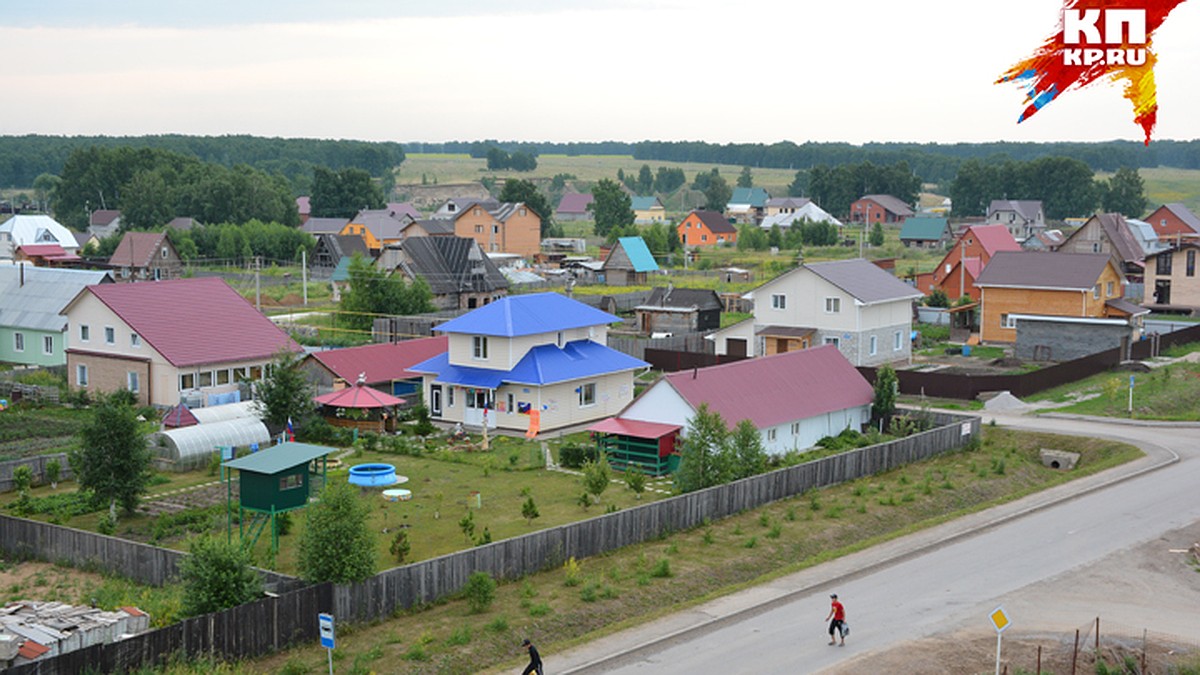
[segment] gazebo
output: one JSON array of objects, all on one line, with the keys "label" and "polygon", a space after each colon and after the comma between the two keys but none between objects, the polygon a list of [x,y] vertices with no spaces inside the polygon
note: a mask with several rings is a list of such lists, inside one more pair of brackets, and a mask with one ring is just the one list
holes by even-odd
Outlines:
[{"label": "gazebo", "polygon": [[365,372],[353,386],[314,397],[314,401],[321,406],[323,417],[333,426],[352,428],[361,431],[372,431],[377,432],[394,431],[398,407],[405,404],[407,400],[378,391],[365,385]]},{"label": "gazebo", "polygon": [[[239,534],[244,544],[248,540],[251,547],[257,540],[265,526],[271,526],[272,553],[278,551],[278,538],[275,519],[278,514],[305,507],[312,492],[321,490],[326,482],[326,455],[336,452],[337,448],[293,442],[286,442],[237,459],[223,462],[224,468],[239,470]],[[226,473],[227,491],[227,513],[232,503],[232,470]],[[231,537],[231,523],[227,521],[227,536]],[[246,516],[246,512],[250,512],[249,523]],[[310,472],[310,462],[315,465]]]}]

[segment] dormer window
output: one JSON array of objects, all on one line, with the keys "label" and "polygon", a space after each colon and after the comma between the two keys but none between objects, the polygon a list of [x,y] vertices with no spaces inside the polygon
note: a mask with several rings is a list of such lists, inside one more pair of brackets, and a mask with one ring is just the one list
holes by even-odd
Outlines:
[{"label": "dormer window", "polygon": [[473,351],[472,355],[474,359],[485,360],[488,358],[488,338],[485,336],[473,336]]}]

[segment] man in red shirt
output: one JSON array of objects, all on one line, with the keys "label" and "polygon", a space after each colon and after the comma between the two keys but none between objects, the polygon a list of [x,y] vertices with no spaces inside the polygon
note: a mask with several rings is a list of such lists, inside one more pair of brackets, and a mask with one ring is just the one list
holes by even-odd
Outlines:
[{"label": "man in red shirt", "polygon": [[829,629],[830,640],[829,644],[833,645],[837,643],[835,639],[835,630],[838,631],[841,641],[841,646],[844,646],[845,630],[845,611],[843,605],[839,602],[837,594],[831,594],[831,609],[825,620],[830,620]]}]

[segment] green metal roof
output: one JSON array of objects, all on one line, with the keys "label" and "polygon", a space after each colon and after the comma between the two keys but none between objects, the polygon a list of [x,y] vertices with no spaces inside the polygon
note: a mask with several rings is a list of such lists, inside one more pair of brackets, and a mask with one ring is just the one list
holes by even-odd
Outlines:
[{"label": "green metal roof", "polygon": [[947,219],[943,217],[908,217],[901,228],[900,238],[904,240],[908,239],[915,240],[937,240],[947,237]]},{"label": "green metal roof", "polygon": [[274,474],[309,462],[314,459],[335,452],[337,448],[294,442],[286,442],[249,455],[222,463],[224,467],[263,474]]}]

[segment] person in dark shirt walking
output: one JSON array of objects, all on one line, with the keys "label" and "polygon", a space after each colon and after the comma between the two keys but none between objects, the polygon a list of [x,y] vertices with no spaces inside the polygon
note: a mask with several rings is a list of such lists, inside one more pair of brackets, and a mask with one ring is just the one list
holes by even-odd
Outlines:
[{"label": "person in dark shirt walking", "polygon": [[831,594],[831,609],[825,620],[830,620],[829,629],[830,640],[829,645],[833,645],[837,643],[835,636],[835,631],[838,631],[842,647],[845,643],[845,611],[843,605],[839,602],[837,594]]},{"label": "person in dark shirt walking", "polygon": [[538,649],[533,645],[529,639],[525,639],[522,644],[524,648],[528,651],[530,658],[530,662],[521,675],[544,675],[543,666]]}]

